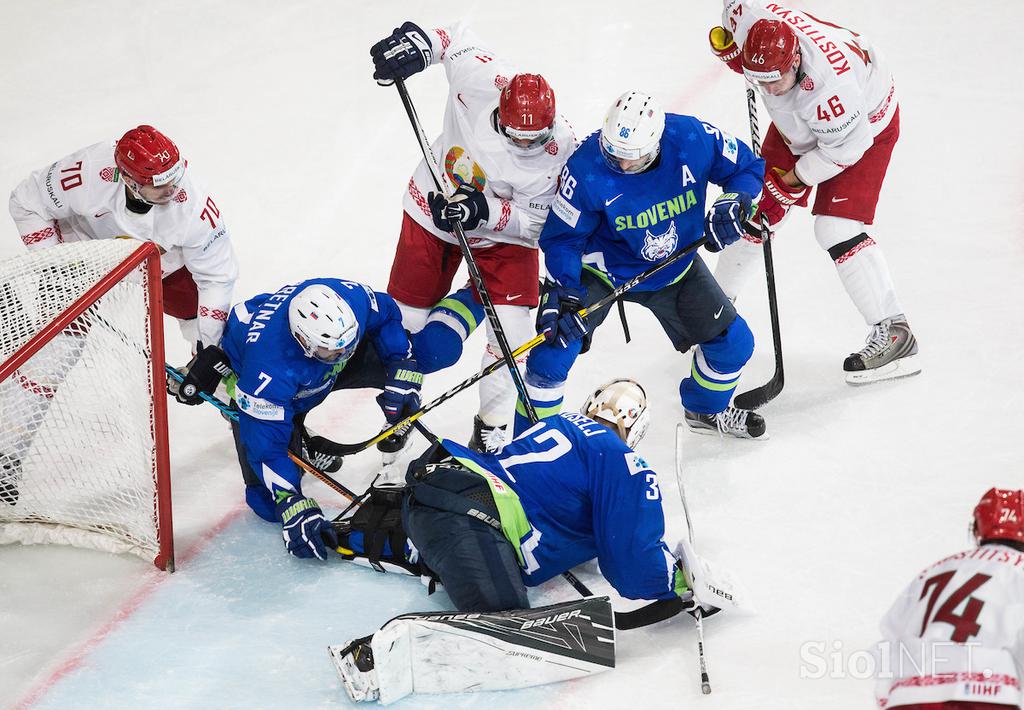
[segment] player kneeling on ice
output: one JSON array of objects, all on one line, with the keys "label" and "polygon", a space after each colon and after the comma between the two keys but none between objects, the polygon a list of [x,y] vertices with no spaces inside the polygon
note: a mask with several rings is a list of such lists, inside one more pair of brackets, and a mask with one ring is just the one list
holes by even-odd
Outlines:
[{"label": "player kneeling on ice", "polygon": [[973,512],[973,535],[978,547],[946,558],[921,572],[899,597],[881,623],[883,639],[880,649],[876,695],[880,707],[892,710],[1009,710],[1022,707],[1024,674],[1024,490],[992,489],[985,493]]},{"label": "player kneeling on ice", "polygon": [[767,165],[762,196],[750,230],[754,235],[722,253],[715,275],[729,297],[735,299],[760,259],[760,219],[765,218],[773,229],[779,227],[792,206],[806,207],[811,190],[817,188],[813,209],[815,238],[834,262],[844,289],[871,329],[864,348],[844,359],[846,382],[856,385],[919,374],[918,347],[897,295],[882,248],[868,235],[890,158],[900,132],[898,99],[892,74],[880,50],[864,36],[802,12],[762,0],[724,0],[723,26],[712,28],[710,38],[713,53],[757,87],[773,122],[765,137],[762,154]]},{"label": "player kneeling on ice", "polygon": [[[343,555],[368,558],[379,569],[397,567],[438,578],[460,614],[407,614],[392,620],[376,633],[330,650],[351,698],[392,702],[411,692],[456,692],[523,687],[595,673],[614,666],[614,625],[610,604],[605,596],[530,611],[528,589],[595,558],[604,576],[619,594],[630,599],[655,600],[678,610],[736,604],[701,577],[709,572],[684,541],[672,553],[664,540],[664,515],[657,473],[625,442],[637,443],[647,427],[646,398],[636,382],[620,379],[595,392],[586,407],[601,423],[579,413],[564,413],[541,421],[496,453],[480,453],[446,439],[438,442],[408,468],[407,489],[394,493],[371,489],[369,499],[353,518],[335,523]],[[667,618],[663,615],[630,623],[629,627]],[[542,634],[529,631],[543,625]]]},{"label": "player kneeling on ice", "polygon": [[[332,278],[316,278],[280,288],[276,293],[259,295],[233,307],[220,348],[208,348],[202,352],[217,353],[215,358],[202,357],[191,366],[180,388],[198,403],[200,392],[211,393],[227,370],[234,371],[227,387],[239,410],[238,422],[232,426],[246,490],[246,502],[262,519],[281,523],[287,551],[298,557],[325,559],[325,547],[335,548],[336,537],[315,501],[301,495],[301,471],[288,455],[301,453],[317,467],[330,473],[340,468],[341,458],[306,450],[304,417],[333,390],[377,387],[385,391],[376,398],[389,424],[395,424],[419,408],[422,375],[410,352],[410,344],[397,306],[391,297],[360,283]],[[407,437],[407,430],[391,437]]]},{"label": "player kneeling on ice", "polygon": [[[705,236],[707,249],[716,252],[741,237],[742,226],[762,185],[764,163],[744,144],[722,130],[691,116],[665,114],[653,97],[637,90],[622,94],[610,108],[601,130],[588,137],[571,157],[561,174],[559,191],[539,239],[550,277],[538,312],[537,331],[546,333],[546,342],[533,350],[527,360],[526,385],[533,407],[541,418],[559,411],[568,374],[579,354],[589,347],[590,334],[606,319],[610,305],[582,318],[577,311]],[[743,366],[753,353],[754,341],[750,330],[712,276],[696,252],[667,267],[623,295],[621,299],[641,304],[655,315],[675,349],[682,353],[695,349],[690,374],[680,382],[679,390],[686,423],[697,432],[716,432],[744,438],[766,438],[764,419],[756,413],[729,406]],[[720,185],[724,191],[704,214],[709,183]],[[525,406],[518,406],[515,421],[517,434],[529,426]]]}]

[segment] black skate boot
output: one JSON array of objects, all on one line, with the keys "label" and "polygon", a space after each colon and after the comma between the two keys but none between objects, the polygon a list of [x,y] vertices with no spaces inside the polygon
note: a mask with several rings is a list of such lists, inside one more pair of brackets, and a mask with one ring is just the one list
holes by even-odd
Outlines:
[{"label": "black skate boot", "polygon": [[705,434],[717,433],[741,438],[765,440],[769,438],[766,432],[766,425],[764,419],[754,411],[740,409],[730,406],[722,412],[715,414],[700,414],[684,410],[684,419],[687,425],[696,433]]},{"label": "black skate boot", "polygon": [[474,428],[472,437],[469,443],[469,448],[475,451],[483,453],[495,453],[499,451],[506,442],[505,437],[507,425],[497,426],[487,426],[478,415],[474,417]]},{"label": "black skate boot", "polygon": [[903,314],[884,320],[874,326],[866,341],[866,346],[861,350],[848,356],[844,362],[847,383],[854,385],[862,385],[885,380],[897,379],[912,376],[920,373],[921,367],[917,361],[918,345],[905,317]]},{"label": "black skate boot", "polygon": [[[332,474],[338,472],[342,467],[343,461],[343,457],[339,455],[334,455],[314,449],[310,448],[310,441],[305,437],[303,437],[302,444],[302,457],[320,471]],[[315,433],[307,429],[309,436],[316,436]]]},{"label": "black skate boot", "polygon": [[21,461],[15,455],[0,452],[0,503],[12,506],[17,505],[20,496],[19,485],[22,476]]},{"label": "black skate boot", "polygon": [[412,425],[408,424],[377,443],[377,449],[384,454],[397,454],[402,451],[405,447],[412,429]]}]

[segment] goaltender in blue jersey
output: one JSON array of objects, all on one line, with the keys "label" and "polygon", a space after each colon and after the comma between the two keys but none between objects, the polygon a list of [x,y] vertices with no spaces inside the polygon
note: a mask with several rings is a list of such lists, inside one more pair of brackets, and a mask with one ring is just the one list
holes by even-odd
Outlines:
[{"label": "goaltender in blue jersey", "polygon": [[[534,408],[542,419],[559,411],[568,374],[577,356],[589,346],[589,334],[606,319],[608,306],[582,318],[576,312],[706,235],[706,248],[715,252],[741,238],[754,196],[760,193],[765,163],[734,136],[694,117],[664,113],[653,97],[633,90],[622,95],[610,109],[602,130],[589,136],[569,160],[561,174],[559,190],[539,240],[550,278],[539,310],[538,331],[546,333],[546,342],[530,352],[525,383]],[[742,370],[753,350],[753,335],[695,251],[626,292],[622,299],[643,305],[655,315],[675,349],[685,353],[695,347],[691,374],[680,382],[680,396],[688,425],[700,432],[721,432],[745,438],[760,438],[766,429],[760,415],[728,406]],[[720,185],[723,191],[705,213],[708,185]],[[529,426],[523,402],[518,403],[516,433]]]}]

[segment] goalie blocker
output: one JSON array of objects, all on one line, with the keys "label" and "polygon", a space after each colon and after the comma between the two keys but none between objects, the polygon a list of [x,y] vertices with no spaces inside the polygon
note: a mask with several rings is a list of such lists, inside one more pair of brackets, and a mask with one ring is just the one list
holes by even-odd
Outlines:
[{"label": "goalie blocker", "polygon": [[355,701],[375,701],[388,705],[413,693],[451,693],[517,689],[593,675],[615,667],[615,631],[609,597],[598,597],[532,609],[490,613],[420,613],[397,616],[372,635],[354,640],[343,646],[329,646],[328,651],[350,698]]}]

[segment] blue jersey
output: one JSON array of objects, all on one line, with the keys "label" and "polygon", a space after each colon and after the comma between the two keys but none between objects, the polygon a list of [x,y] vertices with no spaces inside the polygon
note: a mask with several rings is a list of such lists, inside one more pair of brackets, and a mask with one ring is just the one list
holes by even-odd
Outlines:
[{"label": "blue jersey", "polygon": [[[761,191],[765,162],[755,156],[748,146],[727,133],[692,116],[668,114],[657,164],[644,173],[630,175],[613,172],[601,155],[599,132],[589,136],[571,157],[561,173],[559,190],[539,239],[549,274],[563,286],[580,288],[580,274],[584,264],[613,286],[618,286],[701,238],[703,234],[707,186],[714,182],[726,192],[745,192],[755,196]],[[691,255],[635,287],[636,291],[655,291],[679,279],[693,261]]]},{"label": "blue jersey", "polygon": [[[542,420],[504,447],[499,454],[479,453],[446,439],[443,447],[467,467],[481,473],[488,472],[501,480],[491,484],[498,500],[503,483],[516,492],[527,522],[519,532],[518,548],[524,582],[533,587],[580,564],[597,558],[603,575],[623,597],[635,599],[668,599],[677,593],[675,559],[664,542],[664,516],[657,474],[610,430],[578,413],[565,413]],[[502,510],[502,525],[507,515]]]},{"label": "blue jersey", "polygon": [[299,491],[299,470],[287,456],[295,416],[307,412],[325,399],[345,364],[329,364],[307,357],[290,331],[288,309],[292,297],[311,284],[324,284],[339,294],[351,308],[358,322],[358,339],[370,338],[383,362],[390,363],[409,357],[409,343],[397,305],[391,297],[359,283],[330,278],[317,278],[286,286],[271,294],[261,294],[233,308],[220,344],[238,378],[233,395],[240,409],[239,424],[241,441],[246,450],[249,463],[271,491],[284,490]]}]

